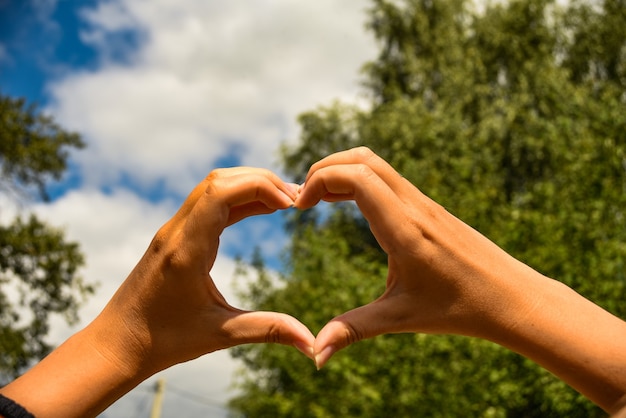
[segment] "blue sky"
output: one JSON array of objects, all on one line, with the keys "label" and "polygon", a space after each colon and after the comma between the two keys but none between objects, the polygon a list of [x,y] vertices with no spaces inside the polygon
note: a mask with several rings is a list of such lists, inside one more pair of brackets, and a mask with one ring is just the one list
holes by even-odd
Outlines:
[{"label": "blue sky", "polygon": [[[62,68],[83,68],[96,67],[97,51],[79,40],[79,34],[82,25],[78,15],[77,1],[62,1],[55,3],[48,3],[29,0],[22,1],[4,0],[0,2],[0,35],[4,48],[4,59],[2,63],[0,85],[5,94],[26,97],[43,105],[48,100],[44,90],[46,83]],[[94,0],[79,2],[83,7],[95,4]]]},{"label": "blue sky", "polygon": [[[236,165],[263,167],[280,173],[277,150],[281,144],[298,140],[297,114],[337,100],[352,102],[360,101],[359,68],[375,55],[375,44],[364,28],[366,1],[228,0],[0,0],[0,89],[3,94],[28,98],[68,130],[79,132],[87,144],[86,149],[72,153],[67,177],[50,188],[54,198],[49,204],[33,201],[25,208],[64,228],[69,238],[78,241],[86,255],[85,279],[99,283],[98,293],[81,310],[81,327],[98,313],[140,257],[157,229],[173,214],[189,191],[213,168]],[[178,416],[214,416],[232,393],[228,389],[236,363],[223,351],[162,372],[172,390],[166,393],[163,412],[179,410]],[[247,255],[258,245],[273,267],[279,268],[278,256],[287,241],[279,215],[252,218],[226,230],[221,239],[222,247],[212,274],[227,299],[237,305],[231,286],[235,255]],[[111,407],[103,416],[132,416],[145,403],[156,376]],[[56,344],[76,331],[57,319],[49,337]],[[12,203],[4,196],[0,196],[0,222]]]}]

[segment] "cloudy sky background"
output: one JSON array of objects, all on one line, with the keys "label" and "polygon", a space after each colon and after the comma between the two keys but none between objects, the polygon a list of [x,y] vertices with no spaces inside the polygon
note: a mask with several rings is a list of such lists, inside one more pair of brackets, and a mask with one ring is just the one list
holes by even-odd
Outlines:
[{"label": "cloudy sky background", "polygon": [[[359,68],[376,54],[375,44],[370,34],[364,30],[366,1],[229,0],[0,0],[0,91],[36,102],[66,129],[80,132],[88,147],[71,155],[71,168],[63,181],[52,188],[53,200],[49,205],[30,201],[25,209],[34,211],[50,223],[65,228],[68,238],[79,242],[88,260],[83,277],[101,285],[81,311],[81,327],[97,314],[140,257],[157,229],[173,214],[188,192],[213,168],[234,165],[265,167],[278,172],[278,146],[298,139],[297,114],[337,100],[352,102],[361,100]],[[167,379],[163,416],[224,416],[235,364],[224,351],[170,369],[147,381],[106,411],[102,416],[148,416],[156,378]],[[257,244],[274,263],[286,241],[279,215],[247,220],[227,230],[212,276],[229,301],[238,305],[232,294],[233,256],[247,256]],[[57,319],[49,339],[58,344],[74,331]],[[12,205],[4,196],[0,202],[0,222],[10,218]]]}]

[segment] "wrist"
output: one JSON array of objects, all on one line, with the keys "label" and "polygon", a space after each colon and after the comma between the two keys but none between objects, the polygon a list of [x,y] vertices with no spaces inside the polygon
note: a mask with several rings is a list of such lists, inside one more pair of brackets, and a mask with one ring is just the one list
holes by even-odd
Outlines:
[{"label": "wrist", "polygon": [[104,364],[108,364],[111,370],[115,370],[120,380],[130,380],[138,376],[144,376],[148,377],[151,373],[148,370],[145,354],[148,351],[138,338],[129,331],[124,323],[120,321],[102,321],[98,318],[81,332],[81,337],[94,355],[98,357]]},{"label": "wrist", "polygon": [[103,342],[100,337],[105,336],[97,329],[99,325],[95,322],[71,337],[26,373],[2,389],[3,394],[21,405],[37,417],[49,418],[64,417],[83,417],[96,416],[148,376],[141,374],[136,364],[120,358],[111,347],[118,343],[111,340]]},{"label": "wrist", "polygon": [[166,367],[153,359],[153,341],[147,326],[139,314],[133,315],[131,306],[118,306],[112,301],[81,333],[85,343],[89,345],[91,349],[104,363],[108,363],[110,368],[116,370],[120,382],[125,381],[129,384],[137,384]]}]

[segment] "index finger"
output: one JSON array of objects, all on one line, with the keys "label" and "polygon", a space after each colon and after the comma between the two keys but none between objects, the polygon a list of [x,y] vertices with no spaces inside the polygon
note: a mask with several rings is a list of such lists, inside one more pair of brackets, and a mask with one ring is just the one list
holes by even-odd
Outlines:
[{"label": "index finger", "polygon": [[[315,170],[310,176],[295,203],[296,208],[306,209],[316,204],[321,200],[354,200],[364,216],[368,220],[371,229],[382,248],[388,253],[393,252],[396,245],[400,242],[398,234],[402,233],[405,215],[402,200],[378,174],[367,165],[361,164],[343,164],[326,166]],[[330,195],[330,199],[325,198]]]},{"label": "index finger", "polygon": [[[280,180],[263,172],[247,173],[215,179],[208,182],[203,194],[198,200],[190,214],[192,215],[196,212],[200,222],[204,223],[219,219],[221,225],[226,226],[231,208],[246,206],[253,208],[259,208],[255,203],[260,203],[264,206],[271,209],[283,209],[293,205],[293,198],[284,183]],[[251,212],[248,216],[256,214]]]},{"label": "index finger", "polygon": [[[272,173],[259,169],[250,171],[237,172],[233,175],[210,177],[204,182],[206,186],[204,190],[196,199],[195,203],[186,217],[184,225],[184,232],[187,237],[193,237],[199,233],[213,235],[216,240],[224,228],[235,220],[279,209],[286,209],[292,205],[294,194],[285,183]],[[214,245],[213,240],[208,241],[195,239],[197,246],[196,250],[203,254],[209,246]]]},{"label": "index finger", "polygon": [[405,186],[406,180],[387,162],[368,148],[363,146],[335,153],[328,156],[312,165],[305,180],[305,184],[315,172],[323,168],[335,165],[352,164],[361,164],[366,165],[373,171],[396,193],[400,194]]},{"label": "index finger", "polygon": [[[212,187],[212,184],[217,181],[235,177],[235,176],[248,175],[252,178],[255,176],[261,176],[265,177],[273,183],[276,187],[293,200],[296,196],[294,191],[275,174],[268,170],[250,167],[233,167],[229,168],[214,169],[207,177],[195,187],[185,200],[175,217],[176,218],[184,218],[192,211],[199,199],[207,192],[207,188]],[[232,202],[231,206],[237,206],[236,202]],[[245,201],[240,204],[250,203],[250,201]]]}]

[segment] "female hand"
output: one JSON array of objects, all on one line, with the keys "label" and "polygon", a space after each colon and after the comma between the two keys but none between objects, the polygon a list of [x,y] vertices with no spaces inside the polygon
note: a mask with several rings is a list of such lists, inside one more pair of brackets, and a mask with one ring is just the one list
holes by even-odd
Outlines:
[{"label": "female hand", "polygon": [[354,200],[369,223],[374,236],[388,256],[388,273],[385,293],[372,303],[346,313],[336,318],[320,331],[315,342],[318,366],[323,365],[334,352],[356,341],[385,333],[418,332],[478,335],[489,316],[493,316],[498,304],[494,299],[500,292],[498,280],[484,275],[491,270],[517,269],[519,263],[482,236],[427,197],[400,175],[386,162],[366,148],[358,148],[330,155],[312,166],[296,200],[296,208],[306,209],[322,201]]},{"label": "female hand", "polygon": [[245,343],[268,342],[293,345],[311,358],[314,338],[308,329],[293,317],[275,312],[247,312],[231,307],[217,289],[210,274],[217,253],[220,235],[225,227],[249,216],[269,213],[292,206],[297,187],[285,183],[267,170],[247,168],[231,168],[214,171],[194,189],[175,216],[159,230],[143,257],[98,317],[83,330],[73,336],[25,374],[0,390],[3,395],[22,405],[37,417],[78,417],[95,416],[138,384],[155,373],[168,367],[217,350]]},{"label": "female hand", "polygon": [[610,314],[564,285],[542,275],[509,255],[486,238],[428,198],[379,157],[366,148],[358,148],[329,156],[312,166],[295,202],[296,208],[307,209],[321,201],[354,200],[369,223],[371,230],[388,257],[388,275],[384,294],[369,304],[347,312],[331,320],[318,334],[314,346],[316,364],[320,368],[337,351],[359,340],[386,333],[414,332],[459,334],[484,338],[505,346],[537,362],[611,413],[619,411],[626,403],[626,322]]},{"label": "female hand", "polygon": [[[220,235],[224,228],[246,217],[269,213],[292,206],[296,193],[296,186],[287,184],[267,170],[241,167],[215,170],[194,189],[175,216],[159,230],[144,256],[96,321],[102,325],[102,336],[109,340],[111,327],[129,330],[129,335],[122,336],[124,353],[119,356],[121,362],[128,362],[130,367],[140,365],[152,373],[210,352],[246,343],[270,342],[291,345],[311,357],[314,338],[307,328],[291,316],[272,312],[247,312],[231,307],[217,289],[210,275],[217,253]],[[135,357],[128,357],[128,342],[135,348]]]}]

